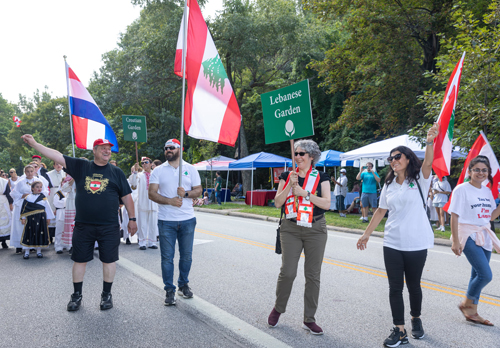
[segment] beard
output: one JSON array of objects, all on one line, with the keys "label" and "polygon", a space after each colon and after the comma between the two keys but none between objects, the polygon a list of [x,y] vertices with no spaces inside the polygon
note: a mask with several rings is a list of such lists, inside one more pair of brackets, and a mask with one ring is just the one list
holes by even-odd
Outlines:
[{"label": "beard", "polygon": [[166,156],[167,161],[176,161],[179,157],[179,151],[178,151],[171,153],[167,153]]}]

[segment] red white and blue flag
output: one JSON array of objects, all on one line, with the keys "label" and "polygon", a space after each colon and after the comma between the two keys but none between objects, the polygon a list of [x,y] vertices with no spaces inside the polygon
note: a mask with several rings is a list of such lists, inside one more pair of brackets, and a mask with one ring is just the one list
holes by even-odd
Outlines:
[{"label": "red white and blue flag", "polygon": [[13,116],[13,121],[15,122],[16,126],[16,127],[20,127],[22,121],[16,116]]},{"label": "red white and blue flag", "polygon": [[78,148],[92,150],[95,139],[105,139],[115,145],[110,150],[117,153],[119,149],[117,139],[115,134],[109,123],[102,113],[92,97],[71,68],[66,64],[68,81],[69,101],[73,124],[75,138],[75,142]]},{"label": "red white and blue flag", "polygon": [[184,29],[186,24],[183,17],[178,38],[175,62],[174,73],[181,77],[183,76],[182,56],[184,39],[187,39],[186,60],[186,67],[185,71],[188,87],[185,103],[184,120],[185,131],[190,137],[212,141],[227,145],[234,146],[240,129],[241,116],[238,104],[233,90],[211,35],[196,0],[187,0],[187,38],[184,37]]}]

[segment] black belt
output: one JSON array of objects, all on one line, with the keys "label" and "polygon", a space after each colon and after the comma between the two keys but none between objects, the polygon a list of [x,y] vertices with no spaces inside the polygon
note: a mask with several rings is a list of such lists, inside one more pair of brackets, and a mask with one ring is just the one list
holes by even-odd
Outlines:
[{"label": "black belt", "polygon": [[[316,222],[324,218],[324,215],[317,215],[319,216],[314,216],[312,220],[312,223]],[[296,223],[297,222],[296,218],[291,218],[293,219],[290,219],[288,220]]]}]

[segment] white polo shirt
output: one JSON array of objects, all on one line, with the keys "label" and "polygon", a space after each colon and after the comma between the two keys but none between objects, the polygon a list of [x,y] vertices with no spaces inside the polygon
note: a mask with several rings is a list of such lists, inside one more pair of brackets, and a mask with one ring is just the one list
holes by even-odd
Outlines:
[{"label": "white polo shirt", "polygon": [[[167,161],[153,170],[150,177],[150,184],[158,184],[159,186],[158,193],[162,196],[169,198],[173,198],[177,196],[177,191],[179,180],[179,168],[172,167]],[[183,202],[180,208],[170,205],[158,204],[158,219],[165,221],[184,221],[195,217],[193,206],[193,200],[190,198],[183,198]],[[190,164],[182,160],[182,186],[185,191],[191,191],[193,187],[201,185],[201,180],[198,171]]]},{"label": "white polo shirt", "polygon": [[[427,217],[416,182],[409,182],[406,178],[401,186],[395,180],[389,185],[384,185],[380,197],[379,207],[383,209],[388,209],[388,218],[385,225],[384,234],[384,246],[401,251],[417,251],[432,248],[434,245],[434,234]],[[420,179],[418,180],[425,200],[432,180],[431,174],[428,179],[424,179],[422,172],[420,170]]]}]

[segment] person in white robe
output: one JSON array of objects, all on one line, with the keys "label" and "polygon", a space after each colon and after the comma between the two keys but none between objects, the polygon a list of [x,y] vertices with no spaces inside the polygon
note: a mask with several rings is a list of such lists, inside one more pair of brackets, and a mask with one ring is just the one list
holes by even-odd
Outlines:
[{"label": "person in white robe", "polygon": [[0,177],[0,239],[2,246],[2,248],[7,249],[8,247],[6,241],[9,240],[12,220],[13,201],[10,195],[10,191],[9,180]]},{"label": "person in white robe", "polygon": [[57,254],[63,254],[64,244],[62,238],[63,233],[64,229],[65,218],[66,198],[63,192],[60,190],[56,192],[53,198],[53,204],[55,211],[55,231],[54,244],[55,250]]},{"label": "person in white robe", "polygon": [[138,195],[136,204],[138,213],[137,218],[139,245],[141,250],[145,250],[148,248],[157,249],[158,221],[158,205],[149,199],[148,193],[149,185],[149,180],[151,173],[152,160],[146,157],[142,157],[141,162],[143,171],[139,173],[139,163],[135,164],[133,172],[129,179],[133,192],[136,191]]},{"label": "person in white robe", "polygon": [[13,213],[13,217],[11,227],[11,232],[10,245],[16,248],[16,253],[18,254],[22,253],[21,236],[22,236],[23,226],[20,220],[20,214],[23,201],[31,192],[31,184],[35,181],[41,181],[43,185],[42,192],[46,197],[49,193],[48,184],[45,184],[46,180],[42,177],[35,177],[35,168],[30,164],[24,167],[24,176],[19,180],[11,194],[14,206]]}]

